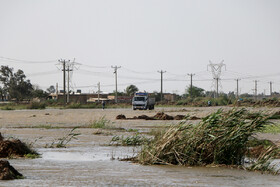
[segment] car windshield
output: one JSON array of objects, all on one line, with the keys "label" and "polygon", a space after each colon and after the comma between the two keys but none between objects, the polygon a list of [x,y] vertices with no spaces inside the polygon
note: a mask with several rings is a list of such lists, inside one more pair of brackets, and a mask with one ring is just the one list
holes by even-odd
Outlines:
[{"label": "car windshield", "polygon": [[145,97],[134,97],[134,101],[145,101]]}]

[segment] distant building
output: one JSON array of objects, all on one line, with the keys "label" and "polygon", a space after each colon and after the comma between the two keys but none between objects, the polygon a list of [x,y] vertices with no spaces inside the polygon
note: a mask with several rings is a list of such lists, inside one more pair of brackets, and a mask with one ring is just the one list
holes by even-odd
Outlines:
[{"label": "distant building", "polygon": [[176,94],[168,93],[164,93],[163,96],[164,100],[168,102],[174,102],[178,100],[179,96]]},{"label": "distant building", "polygon": [[[84,93],[73,93],[69,95],[69,102],[78,103],[84,104],[92,102],[98,102],[98,100],[102,101],[103,100],[109,100],[108,98],[108,94],[100,94]],[[59,100],[64,100],[64,96],[63,93],[51,93],[49,97],[50,99]]]}]

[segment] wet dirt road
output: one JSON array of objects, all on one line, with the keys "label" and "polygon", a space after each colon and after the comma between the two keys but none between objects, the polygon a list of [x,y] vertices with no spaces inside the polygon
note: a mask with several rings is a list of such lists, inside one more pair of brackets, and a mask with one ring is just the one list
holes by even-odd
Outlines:
[{"label": "wet dirt road", "polygon": [[[124,158],[137,154],[137,148],[131,147],[126,147],[106,146],[114,135],[130,135],[134,132],[112,131],[96,135],[96,129],[83,128],[79,128],[74,131],[81,133],[76,140],[72,140],[66,148],[44,148],[48,145],[69,133],[72,127],[86,125],[92,120],[96,120],[103,116],[112,122],[112,125],[129,129],[138,129],[154,127],[172,123],[176,123],[176,121],[156,121],[134,120],[114,120],[118,114],[123,114],[129,117],[144,114],[153,116],[157,111],[164,111],[169,114],[184,114],[189,113],[202,116],[211,112],[217,108],[212,108],[208,110],[200,108],[187,108],[186,111],[179,108],[168,108],[155,111],[132,111],[129,109],[109,109],[104,111],[96,109],[78,110],[57,110],[51,109],[36,111],[29,110],[21,111],[0,111],[1,132],[6,137],[12,136],[28,143],[32,143],[36,149],[42,156],[38,159],[9,159],[10,163],[27,178],[11,181],[1,181],[0,186],[279,186],[280,182],[279,176],[267,175],[263,175],[257,172],[249,172],[242,170],[223,168],[188,167],[174,166],[144,166],[128,162],[120,161],[116,158]],[[46,125],[63,127],[58,129],[34,128],[28,128],[26,127]]]}]

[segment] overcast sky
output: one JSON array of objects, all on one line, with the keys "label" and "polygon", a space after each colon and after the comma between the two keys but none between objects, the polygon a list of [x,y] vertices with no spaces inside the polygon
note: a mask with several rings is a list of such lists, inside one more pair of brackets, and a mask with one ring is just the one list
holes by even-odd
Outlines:
[{"label": "overcast sky", "polygon": [[[212,79],[211,69],[206,70],[210,60],[214,63],[219,63],[223,60],[227,67],[222,69],[221,82],[222,86],[221,91],[227,92],[236,90],[236,83],[235,79],[240,78],[240,92],[253,93],[254,85],[254,80],[258,80],[258,92],[269,94],[269,81],[273,81],[273,91],[280,92],[280,0],[132,0],[0,0],[0,65],[8,65],[16,70],[21,68],[33,84],[39,85],[43,90],[57,83],[62,90],[62,74],[58,59],[75,60],[77,64],[72,77],[72,85],[75,90],[80,88],[84,92],[97,91],[97,83],[101,82],[101,90],[107,92],[113,92],[115,81],[112,66],[122,66],[118,71],[118,90],[123,91],[129,84],[135,84],[140,90],[153,91],[160,91],[160,70],[167,71],[164,74],[163,91],[182,94],[190,82],[190,78],[187,74],[194,73],[193,84],[206,90],[212,90]],[[16,59],[18,60],[10,60],[6,58]]]}]

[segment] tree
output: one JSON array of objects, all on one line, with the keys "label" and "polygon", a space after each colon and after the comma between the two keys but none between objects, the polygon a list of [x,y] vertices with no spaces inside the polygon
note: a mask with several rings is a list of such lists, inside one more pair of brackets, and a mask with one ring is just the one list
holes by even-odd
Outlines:
[{"label": "tree", "polygon": [[32,93],[32,96],[35,98],[47,98],[49,94],[43,90],[41,89],[37,89],[39,88],[35,89],[34,89]]},{"label": "tree", "polygon": [[192,95],[192,97],[201,97],[205,96],[204,91],[204,89],[194,86],[191,87],[193,88],[189,87],[187,88],[185,92],[185,95],[188,96]]},{"label": "tree", "polygon": [[28,99],[32,97],[33,86],[32,85],[30,82],[30,80],[26,80],[26,77],[23,71],[19,69],[16,73],[13,73],[13,68],[9,68],[8,66],[1,66],[0,73],[0,81],[2,82],[3,86],[2,90],[5,95],[9,95],[10,98],[13,98],[17,100],[18,101],[25,99]]},{"label": "tree", "polygon": [[47,92],[50,93],[55,93],[56,90],[54,86],[52,84],[48,89],[47,87]]},{"label": "tree", "polygon": [[154,92],[150,94],[152,95],[150,96],[154,97],[156,102],[162,101],[161,100],[161,94],[156,91],[152,91]]},{"label": "tree", "polygon": [[132,96],[138,91],[140,90],[134,85],[130,85],[126,88],[125,92],[128,96]]}]

